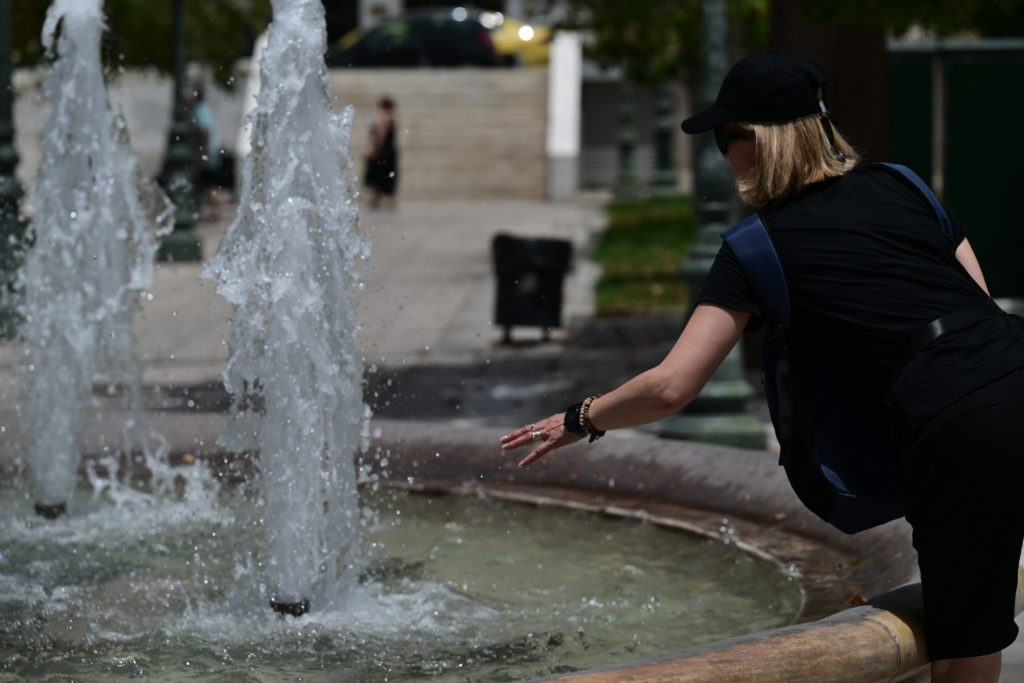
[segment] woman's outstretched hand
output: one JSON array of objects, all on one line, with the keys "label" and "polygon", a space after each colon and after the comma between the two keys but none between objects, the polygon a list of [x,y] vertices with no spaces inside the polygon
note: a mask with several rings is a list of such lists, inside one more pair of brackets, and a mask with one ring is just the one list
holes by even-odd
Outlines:
[{"label": "woman's outstretched hand", "polygon": [[539,445],[517,464],[521,467],[526,467],[540,459],[550,451],[579,441],[582,437],[567,431],[564,426],[564,413],[558,413],[542,421],[521,427],[506,435],[501,438],[502,450],[509,451],[534,444]]}]

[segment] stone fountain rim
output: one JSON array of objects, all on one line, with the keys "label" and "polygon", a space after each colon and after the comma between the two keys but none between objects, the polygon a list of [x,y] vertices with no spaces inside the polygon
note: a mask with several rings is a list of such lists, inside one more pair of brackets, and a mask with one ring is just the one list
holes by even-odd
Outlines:
[{"label": "stone fountain rim", "polygon": [[[664,439],[634,431],[615,433],[593,444],[582,443],[553,453],[527,470],[516,467],[517,455],[502,453],[497,438],[510,429],[468,423],[374,420],[375,437],[364,461],[389,483],[417,490],[451,493],[479,493],[532,504],[573,508],[602,514],[639,519],[734,544],[797,578],[804,593],[804,604],[795,622],[814,621],[918,579],[909,525],[902,519],[853,536],[838,531],[809,512],[794,494],[774,453]],[[387,457],[388,467],[380,467],[380,456]]]}]

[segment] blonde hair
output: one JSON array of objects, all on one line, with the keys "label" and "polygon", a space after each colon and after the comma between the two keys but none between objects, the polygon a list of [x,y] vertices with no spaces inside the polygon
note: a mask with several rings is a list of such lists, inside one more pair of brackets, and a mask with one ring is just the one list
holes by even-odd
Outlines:
[{"label": "blonde hair", "polygon": [[737,179],[737,189],[742,200],[753,207],[763,207],[780,202],[796,194],[809,185],[830,178],[840,176],[853,169],[859,161],[859,156],[833,125],[833,131],[836,149],[846,158],[842,161],[834,155],[818,113],[798,119],[779,123],[738,122],[741,129],[753,133],[756,151],[754,169]]}]

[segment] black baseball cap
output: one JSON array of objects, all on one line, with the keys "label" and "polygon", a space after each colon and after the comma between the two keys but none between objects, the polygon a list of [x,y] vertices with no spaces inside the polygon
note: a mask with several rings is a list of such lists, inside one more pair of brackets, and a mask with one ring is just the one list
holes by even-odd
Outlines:
[{"label": "black baseball cap", "polygon": [[818,91],[828,81],[824,71],[815,63],[797,54],[780,50],[750,55],[735,64],[726,75],[713,106],[683,121],[681,126],[684,133],[695,134],[714,129],[729,121],[787,121],[820,112],[823,106],[819,104]]}]

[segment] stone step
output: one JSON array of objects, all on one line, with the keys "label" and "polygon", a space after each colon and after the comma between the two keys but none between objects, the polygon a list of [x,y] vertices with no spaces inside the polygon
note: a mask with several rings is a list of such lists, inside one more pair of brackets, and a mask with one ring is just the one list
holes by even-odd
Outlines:
[{"label": "stone step", "polygon": [[398,104],[399,195],[410,199],[457,197],[489,198],[498,197],[544,198],[546,191],[547,70],[445,69],[339,69],[331,71],[331,84],[336,111],[350,103],[355,109],[351,144],[355,173],[361,173],[376,101],[385,93]]}]

